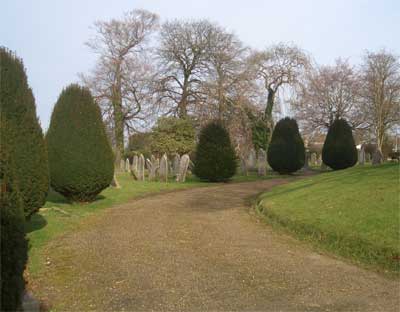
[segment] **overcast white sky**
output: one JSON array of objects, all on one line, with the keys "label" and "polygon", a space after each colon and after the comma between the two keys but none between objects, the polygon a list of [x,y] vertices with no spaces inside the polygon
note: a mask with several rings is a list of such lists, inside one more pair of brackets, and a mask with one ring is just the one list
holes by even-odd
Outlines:
[{"label": "overcast white sky", "polygon": [[45,130],[48,126],[52,108],[62,88],[72,82],[78,82],[77,73],[86,72],[93,66],[95,57],[84,44],[93,32],[91,26],[95,20],[106,20],[120,17],[126,11],[139,8],[146,9],[159,14],[162,21],[173,18],[207,18],[224,26],[238,35],[245,44],[255,48],[263,48],[276,42],[293,42],[311,54],[318,63],[325,64],[332,63],[338,57],[344,57],[356,64],[365,50],[376,50],[385,48],[397,54],[400,54],[400,1],[396,0],[369,1],[365,0],[274,0],[199,0],[193,1],[185,0],[51,0],[2,0],[0,16],[0,44],[16,52],[24,61],[29,81],[35,95],[38,115]]}]

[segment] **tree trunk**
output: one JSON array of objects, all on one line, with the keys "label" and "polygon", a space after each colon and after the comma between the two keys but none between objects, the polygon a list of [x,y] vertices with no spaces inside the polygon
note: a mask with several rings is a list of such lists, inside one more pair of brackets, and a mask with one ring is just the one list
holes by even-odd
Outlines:
[{"label": "tree trunk", "polygon": [[114,132],[116,145],[115,156],[115,168],[119,169],[120,165],[121,158],[123,157],[124,149],[124,119],[122,107],[122,97],[121,84],[120,69],[117,65],[116,76],[116,81],[115,85],[113,89],[113,103],[112,103],[114,111]]},{"label": "tree trunk", "polygon": [[181,119],[185,119],[187,116],[187,106],[188,88],[188,78],[185,76],[184,78],[182,94],[181,100],[179,101],[178,108],[178,117]]},{"label": "tree trunk", "polygon": [[124,124],[122,110],[122,105],[120,101],[116,101],[113,103],[114,109],[114,126],[115,124],[114,132],[116,145],[115,156],[115,167],[119,169],[121,159],[123,155],[124,149]]},{"label": "tree trunk", "polygon": [[275,97],[275,93],[276,93],[272,88],[268,88],[268,92],[267,103],[266,108],[264,114],[264,120],[266,127],[266,146],[267,148],[272,135],[273,127],[273,123],[272,114],[274,103]]},{"label": "tree trunk", "polygon": [[182,98],[178,106],[178,117],[181,119],[185,119],[187,116],[187,100]]},{"label": "tree trunk", "polygon": [[379,155],[373,155],[376,157],[373,157],[374,159],[373,163],[375,164],[379,164],[382,162],[383,158],[382,148],[383,146],[385,133],[384,129],[383,129],[379,127],[376,132],[377,146],[377,147],[376,153],[379,153]]},{"label": "tree trunk", "polygon": [[272,88],[268,88],[268,92],[267,103],[264,115],[265,120],[272,119],[272,114],[274,102],[275,97],[275,93],[276,93]]},{"label": "tree trunk", "polygon": [[222,121],[224,112],[225,112],[224,101],[224,95],[223,84],[222,79],[223,81],[222,75],[219,70],[218,73],[218,87],[217,85],[218,91],[217,89],[218,97],[218,117],[220,121]]}]

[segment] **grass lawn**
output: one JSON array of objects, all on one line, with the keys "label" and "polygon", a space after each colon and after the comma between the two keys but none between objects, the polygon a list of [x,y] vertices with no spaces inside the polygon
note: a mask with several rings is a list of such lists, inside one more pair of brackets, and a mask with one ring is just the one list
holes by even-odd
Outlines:
[{"label": "grass lawn", "polygon": [[334,172],[329,172],[277,187],[262,195],[256,209],[265,217],[266,221],[274,225],[287,230],[303,240],[311,241],[314,245],[328,251],[364,264],[388,271],[399,273],[400,269],[400,247],[399,164],[386,164],[381,166],[360,166]]},{"label": "grass lawn", "polygon": [[[33,215],[31,219],[26,225],[26,230],[29,240],[29,258],[28,271],[31,276],[39,273],[44,266],[45,260],[42,253],[43,247],[50,241],[79,227],[82,219],[94,213],[99,213],[104,209],[149,194],[195,187],[216,185],[211,183],[204,183],[193,177],[189,177],[185,183],[177,183],[173,181],[168,183],[156,182],[142,182],[134,181],[128,173],[123,173],[118,176],[118,180],[122,187],[122,189],[108,188],[101,193],[96,201],[86,204],[71,204],[62,196],[55,192],[51,192],[44,207],[40,209],[39,213]],[[252,174],[248,176],[235,176],[231,182],[240,182],[253,181],[261,178],[256,175]],[[276,178],[276,174],[269,174],[262,179]]]}]

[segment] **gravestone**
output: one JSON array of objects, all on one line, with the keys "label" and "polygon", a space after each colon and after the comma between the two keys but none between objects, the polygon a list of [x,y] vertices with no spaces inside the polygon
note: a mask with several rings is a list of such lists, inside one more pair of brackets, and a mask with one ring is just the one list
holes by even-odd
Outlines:
[{"label": "gravestone", "polygon": [[138,170],[138,157],[136,154],[133,158],[132,167],[132,169],[136,174]]},{"label": "gravestone", "polygon": [[266,165],[267,159],[266,153],[263,149],[259,149],[257,162],[258,170],[258,175],[261,176],[265,176],[266,174]]},{"label": "gravestone", "polygon": [[147,161],[146,162],[148,170],[148,177],[149,181],[153,181],[156,180],[157,176],[157,172],[159,168],[159,160],[154,157],[152,162],[150,159],[145,160]]},{"label": "gravestone", "polygon": [[169,168],[167,155],[165,154],[164,154],[161,159],[159,169],[159,177],[161,181],[168,182],[168,168]]},{"label": "gravestone", "polygon": [[317,164],[316,159],[316,153],[311,153],[311,161],[310,159],[311,166],[315,166]]},{"label": "gravestone", "polygon": [[328,168],[326,164],[325,164],[322,160],[320,169],[322,170],[326,170]]},{"label": "gravestone", "polygon": [[157,158],[152,154],[150,158],[151,161],[154,165],[156,162]]},{"label": "gravestone", "polygon": [[256,153],[254,149],[252,148],[249,153],[247,160],[247,168],[251,170],[254,170],[256,167]]},{"label": "gravestone", "polygon": [[316,162],[317,160],[317,165],[322,165],[323,161],[322,160],[322,155],[320,154],[318,154],[317,158]]},{"label": "gravestone", "polygon": [[248,173],[246,161],[244,157],[241,157],[240,160],[240,171],[242,175],[246,175],[247,177]]},{"label": "gravestone", "polygon": [[143,154],[140,154],[138,158],[138,180],[140,181],[144,181],[145,179],[145,160]]},{"label": "gravestone", "polygon": [[120,171],[123,172],[125,171],[125,162],[121,157],[120,164]]},{"label": "gravestone", "polygon": [[111,186],[116,188],[120,188],[120,185],[116,177],[115,173],[114,172],[113,178],[111,182]]},{"label": "gravestone", "polygon": [[173,174],[175,177],[178,176],[179,172],[180,162],[180,156],[179,154],[175,154],[174,157],[172,164],[173,172]]},{"label": "gravestone", "polygon": [[305,154],[305,160],[303,168],[307,170],[308,168],[309,170],[309,162],[310,154],[311,153],[307,152]]},{"label": "gravestone", "polygon": [[179,173],[176,179],[177,182],[185,182],[187,171],[189,165],[190,159],[189,155],[185,154],[183,154],[180,160]]},{"label": "gravestone", "polygon": [[130,163],[128,157],[125,162],[125,170],[126,172],[130,172]]},{"label": "gravestone", "polygon": [[364,165],[365,161],[365,150],[363,145],[360,149],[358,159],[358,161],[360,165]]},{"label": "gravestone", "polygon": [[378,165],[382,163],[383,157],[381,152],[377,149],[376,150],[373,155],[372,158],[372,165]]}]

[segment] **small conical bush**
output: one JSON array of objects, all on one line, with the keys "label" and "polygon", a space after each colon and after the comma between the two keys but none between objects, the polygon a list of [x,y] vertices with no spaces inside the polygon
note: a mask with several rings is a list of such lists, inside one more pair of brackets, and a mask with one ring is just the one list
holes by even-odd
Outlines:
[{"label": "small conical bush", "polygon": [[112,149],[107,138],[99,107],[95,102],[89,90],[74,84],[64,89],[58,99],[53,111],[49,128],[46,136],[48,147],[51,185],[55,190],[71,200],[83,202],[94,200],[101,191],[110,185],[113,178],[114,169]]},{"label": "small conical bush", "polygon": [[294,172],[302,168],[305,162],[305,152],[304,143],[300,135],[296,120],[289,118],[284,118],[277,123],[273,131],[271,141],[268,148],[268,162],[273,170],[281,174],[286,174]]},{"label": "small conical bush", "polygon": [[18,183],[21,195],[24,202],[25,216],[29,216],[43,206],[45,202],[49,187],[49,177],[47,153],[43,133],[36,115],[36,111],[35,100],[31,89],[29,88],[25,71],[22,61],[9,51],[4,48],[0,48],[0,111],[2,116],[4,116],[15,129],[11,142],[11,152],[14,158],[13,160],[16,164],[16,174],[18,178]]},{"label": "small conical bush", "polygon": [[196,147],[195,159],[194,174],[201,179],[213,182],[225,181],[230,179],[235,174],[237,165],[237,161],[234,149],[231,143],[228,131],[223,126],[221,123],[214,121],[205,126],[201,131],[199,138],[199,141]]},{"label": "small conical bush", "polygon": [[1,114],[0,119],[0,204],[1,254],[1,284],[0,288],[1,292],[0,297],[1,302],[0,311],[19,311],[25,287],[25,283],[23,275],[27,260],[28,246],[25,236],[25,229],[24,202],[20,192],[16,172],[16,164],[14,160],[13,147],[13,139],[18,128],[14,127],[13,121],[9,122],[5,116]]},{"label": "small conical bush", "polygon": [[347,122],[343,119],[336,119],[330,127],[327,134],[323,147],[322,152],[322,159],[325,164],[334,170],[344,169],[350,167],[354,166],[357,162],[358,157],[354,139],[353,137],[351,128]]}]

